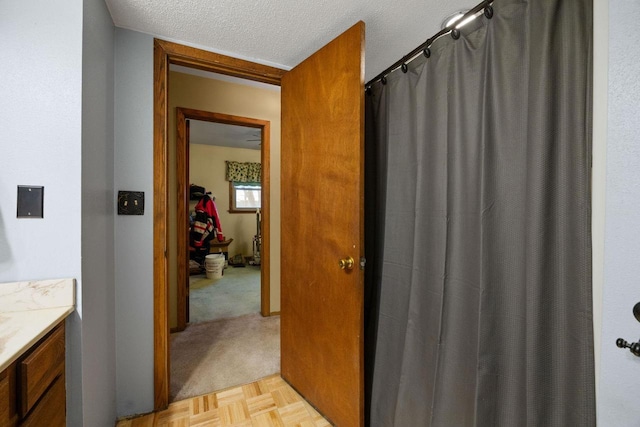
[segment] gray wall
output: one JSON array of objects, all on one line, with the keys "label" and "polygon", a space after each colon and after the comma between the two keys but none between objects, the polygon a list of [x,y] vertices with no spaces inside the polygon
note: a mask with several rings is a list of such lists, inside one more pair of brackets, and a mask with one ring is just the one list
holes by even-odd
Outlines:
[{"label": "gray wall", "polygon": [[[81,213],[82,41],[83,9],[81,0],[24,1],[0,1],[0,50],[4,56],[0,64],[0,116],[2,120],[0,167],[0,282],[67,277],[77,278],[77,310],[67,321],[67,388],[69,425],[82,425],[82,342]],[[16,219],[16,185],[44,185],[44,219]]]},{"label": "gray wall", "polygon": [[[4,56],[0,64],[0,114],[2,118],[2,154],[0,158],[0,282],[65,277],[77,278],[77,311],[67,320],[67,419],[70,426],[113,426],[115,418],[115,352],[113,254],[113,25],[103,0],[36,0],[25,2],[0,1],[0,48]],[[44,219],[16,219],[16,185],[44,185]]]},{"label": "gray wall", "polygon": [[153,201],[153,37],[144,34],[116,28],[115,48],[115,190],[145,191],[145,214],[141,216],[116,216],[115,223],[116,351],[117,393],[117,412],[119,416],[150,412],[153,408]]},{"label": "gray wall", "polygon": [[[114,266],[114,66],[114,27],[109,13],[103,0],[84,0],[82,79],[82,223],[81,233],[82,273],[82,302],[84,307],[82,319],[82,348],[83,420],[81,424],[74,421],[69,425],[98,426],[113,426],[116,418],[115,309]],[[70,407],[72,413],[78,410]]]},{"label": "gray wall", "polygon": [[638,425],[640,418],[640,406],[638,402],[637,386],[640,373],[640,359],[616,347],[615,340],[619,337],[635,341],[640,340],[640,325],[632,316],[632,306],[640,300],[640,173],[640,25],[640,3],[636,0],[616,0],[609,2],[609,72],[606,204],[605,265],[604,269],[602,359],[599,395],[599,425],[621,427]]},{"label": "gray wall", "polygon": [[[80,276],[81,140],[82,20],[81,1],[54,0],[28,2],[0,1],[0,47],[3,57],[0,63],[0,116],[2,120],[0,167],[0,281],[28,279]],[[44,185],[44,219],[16,219],[16,185]]]}]

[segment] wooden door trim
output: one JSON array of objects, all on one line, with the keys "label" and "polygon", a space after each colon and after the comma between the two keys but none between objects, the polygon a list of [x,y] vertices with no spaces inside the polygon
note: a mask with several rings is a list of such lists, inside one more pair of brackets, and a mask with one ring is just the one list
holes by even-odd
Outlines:
[{"label": "wooden door trim", "polygon": [[168,183],[168,96],[169,64],[175,64],[271,84],[280,85],[280,81],[286,70],[279,69],[162,40],[154,39],[154,81],[153,85],[154,97],[153,115],[154,119],[153,155],[154,173],[153,239],[154,349],[154,410],[166,409],[169,402],[169,339],[167,254],[168,234],[168,199],[167,195]]},{"label": "wooden door trim", "polygon": [[[188,142],[186,136],[187,120],[197,120],[256,128],[261,130],[261,156],[262,172],[261,193],[262,197],[261,204],[262,219],[261,226],[262,245],[261,250],[261,315],[270,316],[270,261],[269,244],[270,238],[269,227],[264,225],[270,224],[270,121],[192,109],[177,107],[177,139],[176,146],[178,191],[177,224],[187,224],[188,206],[189,165],[188,156]],[[185,235],[178,235],[178,292],[177,296],[178,304],[177,331],[183,331],[186,326],[186,306],[184,302],[187,297],[184,285],[188,280],[188,243]]]}]

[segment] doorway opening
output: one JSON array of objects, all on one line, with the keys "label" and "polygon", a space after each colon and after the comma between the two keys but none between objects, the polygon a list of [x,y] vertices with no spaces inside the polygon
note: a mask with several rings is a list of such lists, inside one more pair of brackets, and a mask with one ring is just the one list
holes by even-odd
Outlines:
[{"label": "doorway opening", "polygon": [[[177,107],[176,140],[177,185],[179,206],[177,211],[178,241],[178,331],[172,332],[170,349],[171,365],[170,400],[176,401],[250,382],[279,372],[280,316],[269,317],[269,253],[262,248],[270,243],[262,237],[262,217],[270,218],[270,179],[270,149],[271,121]],[[181,73],[171,73],[171,81],[184,90],[189,84],[202,90],[206,98],[214,93],[200,79]],[[212,232],[200,240],[201,233],[193,231],[200,229],[209,206]],[[265,99],[279,98],[279,93],[253,91],[257,95],[263,93]]]},{"label": "doorway opening", "polygon": [[[284,70],[258,64],[201,50],[178,44],[155,39],[154,44],[154,240],[153,248],[154,257],[154,409],[159,410],[168,407],[170,391],[170,359],[169,340],[170,336],[169,301],[169,265],[168,261],[169,233],[169,149],[168,134],[170,109],[168,104],[169,84],[169,66],[173,64],[279,86]],[[261,255],[263,263],[268,264],[270,227],[264,225],[268,223],[263,215]],[[261,297],[269,298],[268,294]]]},{"label": "doorway opening", "polygon": [[[271,126],[270,121],[185,108],[177,108],[177,132],[176,147],[178,204],[177,221],[178,226],[190,224],[190,213],[195,204],[191,199],[189,188],[194,182],[191,178],[198,178],[198,184],[207,184],[203,189],[217,189],[213,197],[223,197],[222,193],[227,187],[226,162],[234,159],[219,156],[230,156],[229,147],[223,148],[216,144],[236,145],[235,150],[243,150],[242,158],[256,158],[255,150],[239,148],[241,145],[259,149],[259,162],[261,167],[260,182],[250,184],[260,184],[261,196],[259,209],[245,209],[240,213],[230,204],[227,209],[222,209],[221,214],[227,225],[222,227],[223,234],[211,240],[207,246],[209,253],[224,253],[227,265],[232,254],[231,264],[234,264],[233,255],[240,255],[235,264],[258,264],[260,273],[260,313],[264,316],[270,316],[270,235],[268,226],[270,219],[270,138]],[[193,258],[193,249],[189,243],[189,233],[178,231],[177,248],[178,257],[177,294],[178,308],[177,331],[184,330],[189,319],[189,294],[190,262]],[[199,166],[195,171],[190,167],[191,147],[199,151],[194,156]],[[208,141],[212,144],[198,144],[191,146],[190,140],[193,133],[200,142]],[[228,184],[229,202],[233,202],[232,184]],[[253,213],[259,219],[254,223],[246,216]],[[224,134],[235,134],[233,142]],[[211,162],[202,160],[211,157]],[[234,247],[241,249],[234,252]]]},{"label": "doorway opening", "polygon": [[[262,140],[263,129],[244,125],[247,120],[240,120],[232,124],[192,119],[186,121],[187,128],[186,137],[188,181],[184,183],[184,176],[179,176],[179,186],[189,187],[188,204],[188,236],[179,233],[179,237],[187,238],[188,254],[181,255],[188,259],[187,279],[180,296],[186,305],[186,323],[192,324],[208,321],[232,318],[253,313],[262,313],[270,311],[261,309],[261,268],[269,266],[262,262],[261,252],[262,182],[262,167],[261,150],[264,145],[267,158],[270,149]],[[215,232],[209,233],[200,246],[196,248],[196,238],[201,235],[193,230],[198,217],[196,207],[201,213],[208,205],[213,207],[216,218],[212,218]],[[269,294],[268,282],[264,293]],[[236,169],[244,174],[233,174]],[[263,193],[268,196],[268,188]]]}]

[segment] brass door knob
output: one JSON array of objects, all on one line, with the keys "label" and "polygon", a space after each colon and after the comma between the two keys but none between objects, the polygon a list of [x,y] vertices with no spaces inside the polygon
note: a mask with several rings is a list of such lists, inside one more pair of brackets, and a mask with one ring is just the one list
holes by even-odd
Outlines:
[{"label": "brass door knob", "polygon": [[352,270],[355,263],[354,259],[350,256],[348,257],[340,260],[339,263],[339,267],[343,270]]}]

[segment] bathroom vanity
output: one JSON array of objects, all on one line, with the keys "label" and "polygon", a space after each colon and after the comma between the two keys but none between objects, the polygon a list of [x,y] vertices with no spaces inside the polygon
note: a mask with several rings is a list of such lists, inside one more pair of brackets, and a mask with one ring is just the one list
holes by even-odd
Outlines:
[{"label": "bathroom vanity", "polygon": [[74,296],[75,281],[71,279],[63,279],[0,284],[0,426],[66,426],[65,357],[65,318],[73,312],[75,303]]}]

